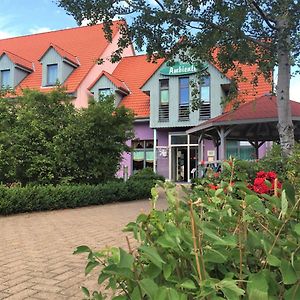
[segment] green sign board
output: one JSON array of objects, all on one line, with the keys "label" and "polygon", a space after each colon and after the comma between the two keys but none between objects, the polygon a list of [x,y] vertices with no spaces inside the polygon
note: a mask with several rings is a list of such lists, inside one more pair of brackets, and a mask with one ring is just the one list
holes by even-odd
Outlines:
[{"label": "green sign board", "polygon": [[193,65],[188,63],[184,63],[176,62],[175,63],[169,66],[165,66],[165,67],[161,69],[160,73],[163,75],[172,76],[176,76],[192,74],[196,73],[197,71],[196,67]]}]

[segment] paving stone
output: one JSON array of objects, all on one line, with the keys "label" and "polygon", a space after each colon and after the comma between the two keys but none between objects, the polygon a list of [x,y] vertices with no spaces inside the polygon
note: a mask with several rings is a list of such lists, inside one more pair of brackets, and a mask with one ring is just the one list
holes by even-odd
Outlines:
[{"label": "paving stone", "polygon": [[[80,245],[88,245],[94,249],[101,249],[107,245],[114,246],[124,246],[127,250],[126,235],[129,235],[133,248],[136,243],[130,235],[121,231],[126,224],[134,219],[142,211],[146,212],[151,208],[148,200],[123,203],[47,212],[42,212],[16,215],[4,217],[0,215],[0,234],[1,238],[0,249],[0,299],[24,299],[39,300],[46,299],[51,300],[80,299],[84,298],[79,286],[87,286],[91,291],[103,289],[97,285],[98,272],[93,272],[88,277],[83,276],[86,263],[86,255],[72,255],[74,249]],[[161,207],[165,207],[165,201],[161,201]]]}]

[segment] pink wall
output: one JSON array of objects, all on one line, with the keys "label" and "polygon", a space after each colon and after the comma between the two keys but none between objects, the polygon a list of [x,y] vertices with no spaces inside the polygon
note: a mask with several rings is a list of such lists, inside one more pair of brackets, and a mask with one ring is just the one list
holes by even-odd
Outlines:
[{"label": "pink wall", "polygon": [[[100,65],[95,64],[81,83],[77,91],[77,97],[74,101],[75,108],[87,107],[89,98],[91,95],[88,90],[89,86],[93,83],[100,73],[104,70],[110,73],[112,73],[116,67],[117,67],[118,63],[111,63],[109,60],[111,53],[117,49],[117,43],[121,33],[117,33],[114,38],[111,44],[109,44],[105,51],[101,56],[102,59],[104,59],[104,63]],[[125,57],[135,55],[134,50],[132,46],[130,46],[124,50],[123,56]]]}]

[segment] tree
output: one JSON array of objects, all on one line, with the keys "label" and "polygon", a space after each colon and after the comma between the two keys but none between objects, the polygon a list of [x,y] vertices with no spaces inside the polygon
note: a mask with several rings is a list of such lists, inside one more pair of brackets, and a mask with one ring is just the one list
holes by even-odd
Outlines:
[{"label": "tree", "polygon": [[126,145],[126,141],[133,138],[133,113],[124,107],[114,108],[114,97],[102,97],[98,102],[92,100],[87,108],[79,111],[75,120],[55,137],[55,142],[56,153],[60,178],[65,178],[70,180],[71,182],[96,184],[108,180],[113,179],[118,169],[121,156],[124,151],[129,151],[129,147]]},{"label": "tree", "polygon": [[[211,62],[221,67],[223,71],[234,70],[239,74],[237,61],[243,64],[258,65],[258,74],[263,73],[265,77],[271,79],[274,66],[278,65],[278,79],[276,88],[278,109],[278,129],[283,156],[291,155],[294,144],[294,133],[289,102],[289,93],[291,70],[291,64],[300,64],[299,58],[300,48],[300,2],[296,0],[200,0],[179,1],[161,0],[110,0],[104,1],[96,0],[56,0],[58,4],[74,17],[79,24],[85,19],[93,23],[103,20],[107,39],[111,38],[110,26],[115,17],[128,19],[128,26],[124,23],[121,28],[122,35],[119,41],[119,47],[112,55],[112,61],[121,59],[122,51],[132,42],[137,46],[138,50],[146,49],[149,58],[170,57],[180,52],[183,59],[186,52],[192,60],[203,60]],[[253,79],[255,83],[255,75]]]}]

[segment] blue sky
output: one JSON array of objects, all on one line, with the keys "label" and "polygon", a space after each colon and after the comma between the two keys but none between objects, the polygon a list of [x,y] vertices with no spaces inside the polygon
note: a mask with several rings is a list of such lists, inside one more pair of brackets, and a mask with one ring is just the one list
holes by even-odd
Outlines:
[{"label": "blue sky", "polygon": [[[53,30],[73,27],[77,26],[75,20],[70,16],[66,14],[64,10],[60,8],[56,5],[54,0],[0,0],[0,39],[21,35],[43,32]],[[291,79],[291,99],[296,100],[300,102],[300,74]]]}]

